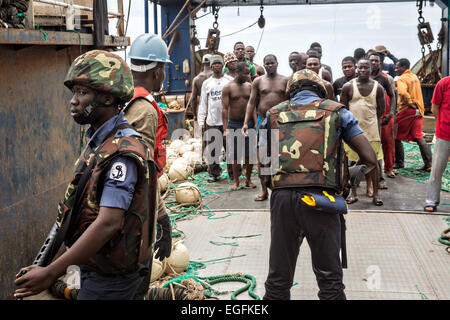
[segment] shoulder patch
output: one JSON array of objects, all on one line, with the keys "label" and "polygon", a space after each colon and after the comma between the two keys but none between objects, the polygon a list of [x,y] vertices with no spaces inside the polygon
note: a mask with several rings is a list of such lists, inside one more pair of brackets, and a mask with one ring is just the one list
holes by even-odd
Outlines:
[{"label": "shoulder patch", "polygon": [[111,167],[110,174],[109,178],[113,180],[120,181],[124,181],[126,176],[127,168],[125,164],[121,162],[115,162]]}]

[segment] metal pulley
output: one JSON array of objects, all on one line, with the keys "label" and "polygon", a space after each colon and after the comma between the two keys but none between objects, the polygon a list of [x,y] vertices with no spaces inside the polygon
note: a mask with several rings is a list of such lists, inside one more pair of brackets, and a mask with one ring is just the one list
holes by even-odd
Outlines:
[{"label": "metal pulley", "polygon": [[211,51],[217,51],[219,47],[220,39],[220,30],[218,29],[209,29],[206,43],[206,47]]},{"label": "metal pulley", "polygon": [[258,20],[258,25],[261,29],[265,27],[265,19],[263,15],[264,8],[262,4],[261,3],[260,10],[261,14]]},{"label": "metal pulley", "polygon": [[418,24],[418,29],[419,33],[418,34],[419,40],[422,46],[433,43],[434,39],[434,38],[430,24],[427,22],[423,22]]}]

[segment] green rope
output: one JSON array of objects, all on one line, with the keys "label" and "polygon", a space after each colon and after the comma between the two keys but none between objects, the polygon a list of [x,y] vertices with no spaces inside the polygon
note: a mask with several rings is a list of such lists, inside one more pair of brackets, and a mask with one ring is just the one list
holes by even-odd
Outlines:
[{"label": "green rope", "polygon": [[79,41],[80,53],[81,56],[82,52],[82,46],[81,33],[77,30],[73,29],[75,30],[66,30],[66,32],[73,32],[78,34]]},{"label": "green rope", "polygon": [[428,300],[428,297],[423,293],[422,293],[417,284],[415,286],[418,291],[420,295],[422,300]]},{"label": "green rope", "polygon": [[44,30],[39,27],[40,26],[36,24],[35,29],[39,31],[43,34],[44,37],[44,41],[47,41],[48,37],[48,33],[44,31]]},{"label": "green rope", "polygon": [[219,217],[214,217],[215,215],[214,211],[212,214],[208,216],[208,219],[221,219],[226,218],[230,216],[236,215],[240,215],[243,213],[237,213],[227,212],[226,211],[227,215]]},{"label": "green rope", "polygon": [[[429,180],[430,172],[421,171],[417,170],[423,166],[423,162],[418,145],[402,141],[404,149],[405,157],[405,167],[398,170],[399,175],[412,178],[420,182],[424,182]],[[441,190],[448,192],[450,192],[450,164],[447,164],[447,166],[443,173],[442,180]],[[434,146],[431,146],[432,151],[434,150]]]},{"label": "green rope", "polygon": [[212,285],[222,282],[245,282],[246,285],[232,292],[231,300],[237,300],[238,295],[248,290],[250,296],[256,300],[260,300],[260,297],[254,292],[256,287],[256,278],[250,275],[238,273],[225,275],[220,275],[205,277],[199,277],[198,274],[200,269],[205,269],[208,264],[212,264],[230,261],[234,258],[244,257],[247,254],[243,254],[238,256],[233,256],[209,260],[201,262],[197,261],[190,261],[185,274],[172,279],[164,284],[161,288],[167,288],[173,282],[179,283],[183,280],[191,278],[202,285],[205,290],[206,295],[216,294],[217,295],[228,293],[232,291],[219,291],[214,289]]},{"label": "green rope", "polygon": [[15,15],[19,18],[20,21],[20,25],[21,23],[24,27],[25,26],[24,21],[28,22],[27,16],[23,13],[19,13]]},{"label": "green rope", "polygon": [[200,277],[200,279],[209,281],[207,282],[212,285],[223,282],[242,282],[246,283],[246,285],[234,291],[231,296],[231,300],[237,300],[237,296],[243,292],[248,291],[249,295],[256,300],[260,300],[260,297],[254,292],[256,287],[256,278],[250,275],[246,274],[245,275],[239,274],[233,274],[229,275],[218,276],[206,277]]},{"label": "green rope", "polygon": [[212,244],[220,246],[225,245],[235,246],[239,246],[240,245],[236,242],[232,242],[228,243],[226,242],[222,242],[208,241]]},{"label": "green rope", "polygon": [[447,237],[442,236],[438,238],[439,242],[445,245],[450,246],[450,241],[449,241],[450,239]]},{"label": "green rope", "polygon": [[[19,13],[15,15],[19,18],[20,22],[24,27],[26,29],[31,30],[25,26],[24,22],[25,20],[28,24],[28,19],[26,14],[22,13]],[[43,34],[44,38],[44,41],[47,41],[48,37],[48,33],[46,32],[42,29],[40,27],[37,23],[36,25],[34,28],[34,29],[39,31]]]}]

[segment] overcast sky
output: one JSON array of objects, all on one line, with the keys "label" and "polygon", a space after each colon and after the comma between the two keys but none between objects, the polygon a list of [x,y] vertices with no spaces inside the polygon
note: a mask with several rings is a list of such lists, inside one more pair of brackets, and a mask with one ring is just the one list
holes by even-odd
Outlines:
[{"label": "overcast sky", "polygon": [[[260,13],[259,7],[226,7],[220,8],[218,21],[221,34],[219,51],[225,53],[232,50],[235,41],[242,41],[247,45],[253,45],[257,50],[260,39],[260,45],[255,58],[255,63],[262,64],[263,57],[267,54],[275,54],[279,62],[279,73],[290,76],[291,72],[288,63],[288,54],[293,51],[306,51],[311,43],[315,41],[321,43],[323,50],[322,62],[332,66],[334,79],[342,75],[340,64],[343,57],[353,55],[354,49],[361,47],[367,50],[381,44],[385,45],[397,58],[408,58],[413,65],[421,56],[421,48],[417,35],[418,12],[414,2],[403,3],[353,4],[278,6],[265,6],[264,13],[266,23],[264,31],[256,25],[234,35],[225,36],[249,26],[258,20]],[[145,32],[144,17],[144,1],[136,0],[132,2],[127,35],[133,40],[140,34]],[[436,4],[432,7],[428,6],[424,7],[423,14],[426,21],[430,22],[435,39],[441,27],[441,8]],[[197,32],[203,49],[208,31],[212,26],[214,20],[212,14],[208,14],[196,20]],[[151,2],[149,13],[149,31],[153,34],[153,5]],[[116,1],[108,1],[110,11],[114,11]],[[201,10],[197,13],[198,17],[209,12],[209,8],[207,12]],[[124,1],[125,13],[128,9],[128,1]],[[436,40],[431,47],[436,49]]]}]

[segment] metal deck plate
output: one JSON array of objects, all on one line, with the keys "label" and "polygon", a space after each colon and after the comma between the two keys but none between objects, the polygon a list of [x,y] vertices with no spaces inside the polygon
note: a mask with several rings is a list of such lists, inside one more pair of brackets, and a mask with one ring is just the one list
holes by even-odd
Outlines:
[{"label": "metal deck plate", "polygon": [[[361,212],[350,212],[347,216],[347,239],[348,269],[344,269],[344,282],[348,299],[381,299],[385,300],[402,299],[412,300],[429,299],[450,299],[448,288],[450,277],[448,270],[450,255],[445,252],[445,246],[436,241],[440,234],[447,226],[444,215]],[[270,215],[269,211],[247,212],[235,210],[233,215],[219,219],[209,219],[205,216],[198,216],[191,220],[181,221],[176,225],[186,234],[184,241],[190,252],[190,259],[196,261],[205,261],[235,256],[236,258],[211,264],[199,272],[199,276],[209,276],[240,272],[253,275],[257,281],[256,293],[262,298],[265,292],[264,285],[267,276],[270,240]],[[301,247],[296,269],[295,284],[291,290],[291,299],[318,299],[317,295],[318,289],[311,265],[310,250],[305,240]],[[214,285],[217,290],[235,290],[243,286],[243,283],[230,282]],[[261,234],[261,236],[236,239],[225,239],[218,236],[240,236]],[[225,242],[237,242],[240,246],[214,245],[208,241]],[[238,296],[238,299],[251,299],[246,292]],[[219,295],[219,299],[230,299],[231,294]],[[217,212],[214,218],[226,216],[225,212]],[[378,270],[378,274],[373,273]]]}]

